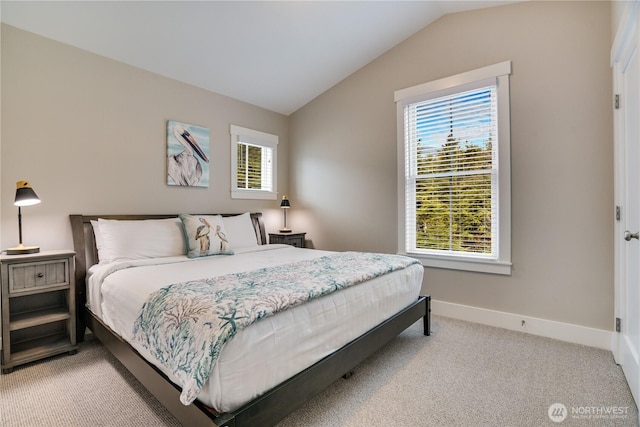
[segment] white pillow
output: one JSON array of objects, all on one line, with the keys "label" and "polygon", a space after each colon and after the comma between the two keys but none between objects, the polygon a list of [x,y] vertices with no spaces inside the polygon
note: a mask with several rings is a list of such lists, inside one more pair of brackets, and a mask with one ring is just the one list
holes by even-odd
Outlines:
[{"label": "white pillow", "polygon": [[186,247],[180,218],[174,218],[150,220],[108,220],[100,218],[98,222],[98,227],[94,229],[100,262],[102,264],[119,260],[125,260],[186,255]]},{"label": "white pillow", "polygon": [[98,257],[99,263],[104,264],[108,262],[113,257],[108,253],[108,249],[105,245],[104,240],[101,233],[99,228],[99,224],[97,220],[91,220],[90,222],[92,226],[94,237],[95,242],[98,253]]},{"label": "white pillow", "polygon": [[244,214],[232,216],[227,216],[222,218],[229,242],[234,248],[240,248],[257,246],[258,244],[256,233],[249,213],[244,213]]}]

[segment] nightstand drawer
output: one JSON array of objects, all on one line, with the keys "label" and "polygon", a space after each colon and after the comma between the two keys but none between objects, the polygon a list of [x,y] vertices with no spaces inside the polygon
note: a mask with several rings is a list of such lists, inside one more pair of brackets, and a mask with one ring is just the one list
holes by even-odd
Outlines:
[{"label": "nightstand drawer", "polygon": [[291,245],[295,247],[301,248],[305,248],[305,237],[306,233],[269,233],[269,244],[286,244]]},{"label": "nightstand drawer", "polygon": [[70,282],[69,271],[69,259],[57,259],[53,260],[25,263],[21,263],[8,266],[8,282],[10,294],[25,292],[29,292],[56,287],[61,287],[68,286]]},{"label": "nightstand drawer", "polygon": [[295,247],[301,248],[305,248],[305,243],[304,236],[296,236],[285,240],[285,243]]}]

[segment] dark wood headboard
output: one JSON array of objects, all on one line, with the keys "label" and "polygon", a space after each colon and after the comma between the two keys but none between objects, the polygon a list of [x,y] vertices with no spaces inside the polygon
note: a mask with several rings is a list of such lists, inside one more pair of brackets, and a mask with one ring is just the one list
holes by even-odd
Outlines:
[{"label": "dark wood headboard", "polygon": [[[74,249],[76,253],[75,266],[76,300],[78,308],[78,331],[81,338],[84,334],[84,325],[81,319],[86,301],[86,275],[87,271],[90,267],[98,262],[98,257],[93,230],[91,223],[92,220],[104,219],[117,220],[136,220],[178,218],[178,214],[129,215],[87,215],[71,214],[70,218]],[[250,216],[256,233],[258,244],[263,245],[267,243],[266,234],[263,219],[261,213],[251,213]],[[219,214],[223,216],[234,216],[240,214]]]}]

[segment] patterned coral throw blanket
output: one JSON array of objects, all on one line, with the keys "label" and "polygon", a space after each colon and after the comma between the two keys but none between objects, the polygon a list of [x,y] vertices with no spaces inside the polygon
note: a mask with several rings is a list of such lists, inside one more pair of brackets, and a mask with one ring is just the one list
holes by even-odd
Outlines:
[{"label": "patterned coral throw blanket", "polygon": [[182,383],[181,402],[186,405],[190,404],[197,398],[208,378],[224,344],[240,330],[265,317],[339,290],[409,266],[419,262],[411,258],[397,255],[352,252],[345,252],[273,267],[170,285],[153,293],[144,304],[134,325],[133,339],[152,353],[154,357],[169,368]]}]

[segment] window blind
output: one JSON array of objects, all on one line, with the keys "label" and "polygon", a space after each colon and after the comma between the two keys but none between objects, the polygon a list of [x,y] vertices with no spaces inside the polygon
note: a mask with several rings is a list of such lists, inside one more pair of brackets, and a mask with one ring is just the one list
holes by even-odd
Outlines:
[{"label": "window blind", "polygon": [[231,198],[236,199],[252,199],[277,200],[277,154],[278,136],[263,132],[234,125],[230,125],[231,147]]},{"label": "window blind", "polygon": [[273,151],[271,148],[242,142],[238,142],[237,151],[237,188],[244,189],[251,189],[268,191],[272,191],[272,163]]},{"label": "window blind", "polygon": [[404,107],[405,132],[406,214],[406,232],[407,248],[409,252],[459,254],[497,258],[498,226],[497,202],[498,186],[498,141],[496,84],[487,86],[409,104]]}]

